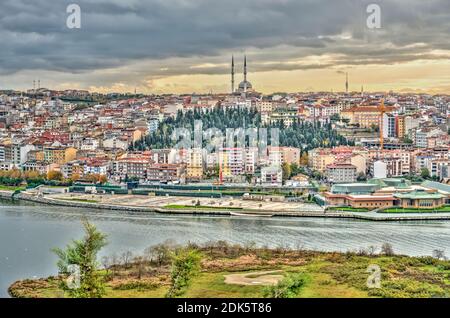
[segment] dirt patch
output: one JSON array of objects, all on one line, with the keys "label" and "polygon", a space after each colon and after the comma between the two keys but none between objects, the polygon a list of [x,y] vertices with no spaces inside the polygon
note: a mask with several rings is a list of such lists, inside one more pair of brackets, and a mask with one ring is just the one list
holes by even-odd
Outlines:
[{"label": "dirt patch", "polygon": [[262,272],[256,272],[240,274],[235,274],[225,275],[225,284],[242,285],[264,285],[262,286],[276,285],[279,281],[283,279],[282,271],[266,271]]},{"label": "dirt patch", "polygon": [[279,258],[267,260],[261,258],[256,255],[244,255],[234,259],[207,259],[202,261],[202,268],[207,271],[234,271],[263,270],[267,268],[271,268],[284,265],[295,266],[300,266],[305,265],[306,261],[301,258],[290,259],[286,258]]}]

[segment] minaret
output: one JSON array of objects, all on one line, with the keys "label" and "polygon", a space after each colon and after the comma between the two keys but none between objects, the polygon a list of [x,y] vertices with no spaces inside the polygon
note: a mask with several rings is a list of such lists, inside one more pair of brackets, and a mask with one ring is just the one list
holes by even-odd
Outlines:
[{"label": "minaret", "polygon": [[346,76],[346,92],[348,95],[349,88],[348,73],[347,71]]},{"label": "minaret", "polygon": [[246,83],[247,79],[247,59],[245,54],[244,61],[244,80]]},{"label": "minaret", "polygon": [[231,93],[233,94],[235,91],[235,70],[234,59],[234,55],[232,56],[231,73]]},{"label": "minaret", "polygon": [[245,94],[247,91],[247,59],[245,54],[244,59],[244,86],[245,84],[244,89]]}]

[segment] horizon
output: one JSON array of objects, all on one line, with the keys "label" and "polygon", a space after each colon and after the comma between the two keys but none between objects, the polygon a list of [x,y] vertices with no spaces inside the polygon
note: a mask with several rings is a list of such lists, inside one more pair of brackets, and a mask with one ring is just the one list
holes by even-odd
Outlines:
[{"label": "horizon", "polygon": [[[128,91],[121,92],[115,91],[109,91],[103,92],[93,91],[86,89],[67,88],[61,89],[55,89],[47,87],[42,87],[33,89],[32,87],[24,90],[11,88],[0,88],[0,92],[10,91],[15,93],[32,94],[28,91],[36,91],[37,94],[40,91],[62,92],[67,91],[85,91],[91,94],[109,95],[114,94],[138,96],[148,97],[149,96],[163,96],[167,95],[184,96],[218,96],[223,95],[232,96],[231,92],[205,92],[201,93],[197,92],[177,93],[166,92],[164,93],[147,93]],[[319,90],[317,91],[305,91],[287,92],[289,91],[281,92],[282,91],[268,93],[256,92],[255,93],[265,97],[265,96],[286,95],[324,94],[337,95],[347,95],[352,96],[357,95],[361,95],[361,91],[351,91],[347,92],[343,91],[323,91]],[[385,97],[391,95],[412,95],[445,96],[450,96],[450,93],[435,93],[419,92],[389,91],[364,91],[363,92],[365,98],[369,95],[384,95]],[[236,96],[240,96],[235,94],[234,94]]]}]

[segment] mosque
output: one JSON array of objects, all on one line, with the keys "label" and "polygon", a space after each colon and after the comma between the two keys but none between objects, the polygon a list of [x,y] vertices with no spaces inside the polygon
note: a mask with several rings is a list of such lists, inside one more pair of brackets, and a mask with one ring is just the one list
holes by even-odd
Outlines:
[{"label": "mosque", "polygon": [[242,94],[253,93],[254,91],[252,84],[247,80],[247,59],[245,55],[244,60],[244,79],[239,85],[237,91],[235,88],[235,69],[234,56],[232,56],[231,73],[231,89],[233,94],[236,93]]}]

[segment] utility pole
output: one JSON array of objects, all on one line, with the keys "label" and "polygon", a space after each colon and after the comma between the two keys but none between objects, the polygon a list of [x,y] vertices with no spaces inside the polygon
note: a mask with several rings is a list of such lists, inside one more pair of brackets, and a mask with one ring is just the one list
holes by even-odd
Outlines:
[{"label": "utility pole", "polygon": [[381,101],[380,110],[380,147],[381,153],[384,149],[384,116],[386,112],[385,102],[384,97]]}]

